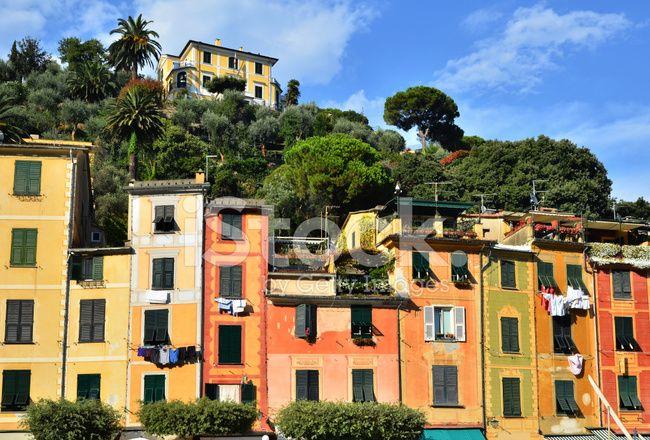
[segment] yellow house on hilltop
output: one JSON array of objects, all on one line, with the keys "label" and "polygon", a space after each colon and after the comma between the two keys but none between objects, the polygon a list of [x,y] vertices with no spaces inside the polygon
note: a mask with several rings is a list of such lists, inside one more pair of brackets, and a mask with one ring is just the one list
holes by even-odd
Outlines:
[{"label": "yellow house on hilltop", "polygon": [[167,93],[173,96],[178,90],[185,89],[191,94],[202,97],[214,96],[206,87],[209,81],[216,77],[231,76],[238,77],[246,80],[245,96],[252,102],[272,107],[277,107],[280,99],[281,88],[278,82],[272,77],[272,68],[279,59],[255,53],[244,51],[242,47],[235,49],[222,46],[221,40],[217,39],[213,45],[190,39],[178,55],[163,54],[160,58],[157,69],[158,77]]}]

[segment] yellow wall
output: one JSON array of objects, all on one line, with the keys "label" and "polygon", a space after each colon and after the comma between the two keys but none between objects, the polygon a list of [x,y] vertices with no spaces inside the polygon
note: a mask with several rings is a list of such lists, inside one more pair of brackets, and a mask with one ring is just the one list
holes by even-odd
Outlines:
[{"label": "yellow wall", "polygon": [[[131,257],[131,303],[129,319],[128,379],[127,388],[127,426],[139,425],[136,414],[143,398],[144,376],[148,374],[164,374],[166,378],[166,400],[178,399],[188,401],[196,399],[199,394],[200,363],[187,364],[170,367],[159,367],[137,355],[137,348],[143,344],[144,310],[163,308],[169,310],[169,338],[174,347],[195,346],[199,349],[201,324],[201,268],[203,197],[201,191],[190,194],[161,194],[131,195],[129,202],[129,238],[135,253]],[[170,290],[170,304],[152,304],[148,302],[146,295],[151,286],[152,258],[174,257],[174,288]],[[154,233],[153,226],[156,205],[174,205],[174,217],[179,230],[169,234]]]}]

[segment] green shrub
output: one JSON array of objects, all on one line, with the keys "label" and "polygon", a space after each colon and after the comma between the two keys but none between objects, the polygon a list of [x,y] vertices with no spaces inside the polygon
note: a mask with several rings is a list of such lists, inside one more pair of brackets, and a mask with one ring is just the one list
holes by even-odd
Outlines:
[{"label": "green shrub", "polygon": [[250,430],[258,414],[256,409],[253,405],[230,402],[222,402],[205,399],[201,399],[195,402],[189,403],[178,401],[163,401],[141,405],[138,416],[144,428],[149,434],[158,435],[175,435],[181,438],[192,438],[198,435],[224,435],[242,433]]},{"label": "green shrub", "polygon": [[297,401],[283,408],[277,416],[276,423],[283,435],[298,440],[373,440],[377,439],[388,440],[416,440],[420,438],[425,422],[424,415],[419,411],[403,406],[372,403],[344,403]]},{"label": "green shrub", "polygon": [[63,400],[41,400],[30,405],[27,410],[26,417],[22,423],[24,428],[28,429],[36,440],[113,440],[120,430],[120,413],[112,407],[97,400],[85,400],[74,402]]},{"label": "green shrub", "polygon": [[216,77],[209,81],[207,85],[207,89],[212,93],[222,93],[226,90],[236,90],[241,92],[245,91],[246,84],[246,80],[243,78],[228,76],[222,76],[220,77]]}]

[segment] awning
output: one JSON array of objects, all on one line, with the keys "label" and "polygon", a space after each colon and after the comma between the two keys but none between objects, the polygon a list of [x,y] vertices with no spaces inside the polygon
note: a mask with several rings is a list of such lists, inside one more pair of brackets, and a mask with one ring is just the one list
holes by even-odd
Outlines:
[{"label": "awning", "polygon": [[422,436],[422,440],[486,440],[480,429],[425,429]]}]

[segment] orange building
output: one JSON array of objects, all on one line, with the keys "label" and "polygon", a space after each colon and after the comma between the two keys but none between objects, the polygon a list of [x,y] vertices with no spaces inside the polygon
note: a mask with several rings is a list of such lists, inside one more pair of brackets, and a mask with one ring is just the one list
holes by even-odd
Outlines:
[{"label": "orange building", "polygon": [[[272,415],[284,406],[295,400],[321,400],[355,402],[368,401],[395,403],[399,402],[398,335],[397,308],[408,303],[408,299],[399,297],[389,290],[387,281],[378,286],[362,281],[355,289],[352,283],[343,283],[344,274],[335,274],[325,245],[320,264],[294,264],[291,258],[287,264],[271,266],[267,293],[268,313],[266,332],[268,343],[268,372],[269,410]],[[278,264],[277,254],[272,262]]]},{"label": "orange building", "polygon": [[203,326],[204,360],[202,373],[203,387],[202,395],[212,399],[246,402],[256,402],[262,414],[260,424],[255,428],[268,431],[268,400],[267,396],[265,320],[267,315],[264,294],[267,272],[269,208],[261,201],[223,197],[211,201],[205,211],[204,282],[204,303]]}]

